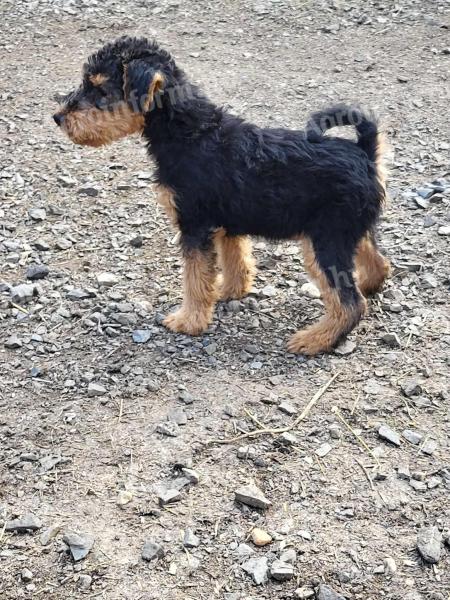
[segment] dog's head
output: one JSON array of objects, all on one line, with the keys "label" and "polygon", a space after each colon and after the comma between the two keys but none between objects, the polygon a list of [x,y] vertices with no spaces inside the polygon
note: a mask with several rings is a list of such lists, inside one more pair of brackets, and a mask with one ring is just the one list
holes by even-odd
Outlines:
[{"label": "dog's head", "polygon": [[177,75],[177,70],[171,56],[154,42],[141,38],[121,37],[113,43],[106,45],[90,57],[83,68],[82,82],[79,88],[63,98],[61,108],[53,116],[54,120],[67,134],[72,141],[78,144],[93,146],[100,146],[134,133],[142,132],[146,117],[154,105],[166,84]]}]

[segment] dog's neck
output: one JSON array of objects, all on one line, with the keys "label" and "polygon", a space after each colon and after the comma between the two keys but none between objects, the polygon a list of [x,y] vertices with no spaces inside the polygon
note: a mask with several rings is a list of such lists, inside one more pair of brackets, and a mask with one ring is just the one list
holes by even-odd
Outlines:
[{"label": "dog's neck", "polygon": [[177,85],[173,85],[155,96],[152,108],[146,116],[143,134],[149,145],[149,151],[158,159],[159,151],[163,148],[178,142],[185,144],[200,138],[206,133],[220,127],[225,112],[216,106],[195,86],[182,79]]}]

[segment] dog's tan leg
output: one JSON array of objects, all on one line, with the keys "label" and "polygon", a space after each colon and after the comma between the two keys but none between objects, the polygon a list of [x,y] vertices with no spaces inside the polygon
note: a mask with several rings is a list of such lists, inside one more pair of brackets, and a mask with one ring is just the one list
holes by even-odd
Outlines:
[{"label": "dog's tan leg", "polygon": [[[290,340],[287,347],[290,352],[312,355],[331,350],[340,340],[354,328],[366,311],[366,302],[356,287],[350,270],[344,271],[338,270],[337,278],[342,280],[331,283],[329,278],[317,261],[315,252],[311,241],[307,238],[302,238],[305,268],[320,289],[326,313],[318,322],[309,327],[294,334]],[[344,293],[342,290],[341,285],[346,286]]]},{"label": "dog's tan leg", "polygon": [[221,229],[214,237],[214,243],[217,253],[219,266],[222,271],[222,275],[219,279],[219,294],[221,299],[237,299],[241,298],[249,293],[252,287],[255,273],[255,263],[252,253],[252,249],[251,240],[246,236],[228,236]]},{"label": "dog's tan leg", "polygon": [[192,335],[196,335],[206,330],[212,319],[214,307],[217,298],[215,282],[216,278],[216,266],[215,253],[212,247],[207,250],[185,250],[185,257],[183,279],[183,300],[180,309],[166,317],[163,323],[166,327],[173,331]]},{"label": "dog's tan leg", "polygon": [[362,239],[358,245],[355,258],[356,274],[358,285],[362,293],[366,296],[376,293],[381,289],[385,280],[390,275],[390,266],[389,262],[377,249],[369,234]]}]

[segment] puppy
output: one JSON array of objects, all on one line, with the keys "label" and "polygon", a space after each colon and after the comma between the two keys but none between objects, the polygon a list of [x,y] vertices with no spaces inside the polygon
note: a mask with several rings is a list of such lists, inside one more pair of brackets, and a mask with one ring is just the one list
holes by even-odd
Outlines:
[{"label": "puppy", "polygon": [[[255,271],[249,236],[260,236],[273,240],[298,240],[303,247],[305,268],[320,290],[326,314],[317,322],[293,335],[288,344],[288,351],[310,355],[330,350],[352,330],[366,312],[366,296],[379,290],[389,272],[389,264],[376,247],[375,230],[385,197],[385,181],[382,165],[382,140],[375,120],[357,108],[340,105],[315,114],[310,118],[305,131],[257,127],[213,104],[186,76],[170,55],[152,40],[123,37],[94,53],[84,66],[81,86],[67,97],[53,119],[76,144],[100,146],[134,133],[142,134],[156,165],[155,177],[158,200],[179,232],[184,262],[183,302],[180,308],[163,322],[171,331],[196,335],[206,330],[212,319],[215,302],[219,299],[241,298],[251,290]],[[326,136],[324,132],[337,125],[355,125],[358,141]]]}]

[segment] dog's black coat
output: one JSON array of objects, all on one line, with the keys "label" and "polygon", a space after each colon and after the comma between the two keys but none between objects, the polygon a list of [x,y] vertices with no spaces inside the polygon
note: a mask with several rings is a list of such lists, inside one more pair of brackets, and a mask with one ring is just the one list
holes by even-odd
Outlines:
[{"label": "dog's black coat", "polygon": [[[287,239],[305,235],[312,241],[317,262],[333,287],[338,287],[343,303],[357,303],[359,296],[352,277],[354,255],[358,243],[364,236],[373,232],[384,198],[384,188],[378,174],[378,132],[376,123],[355,108],[352,113],[357,121],[358,142],[323,135],[325,130],[337,124],[351,124],[348,115],[339,121],[340,115],[349,113],[349,107],[338,106],[312,116],[305,131],[258,128],[214,105],[196,86],[188,84],[185,74],[175,64],[172,58],[155,43],[144,39],[122,38],[91,57],[84,72],[106,72],[110,77],[109,85],[116,90],[123,87],[123,64],[128,64],[128,86],[139,94],[148,88],[156,72],[163,73],[165,88],[156,95],[152,108],[145,116],[144,136],[157,166],[156,180],[174,191],[182,243],[185,251],[210,248],[213,231],[223,227],[230,236],[246,234],[275,239]],[[341,289],[334,273],[348,273],[347,284]]]}]

